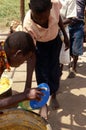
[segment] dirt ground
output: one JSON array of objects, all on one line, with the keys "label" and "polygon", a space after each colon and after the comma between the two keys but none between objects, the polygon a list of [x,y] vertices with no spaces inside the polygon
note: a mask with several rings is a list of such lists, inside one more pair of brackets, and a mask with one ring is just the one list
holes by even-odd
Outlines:
[{"label": "dirt ground", "polygon": [[[57,110],[52,110],[50,105],[48,106],[49,112],[49,119],[48,121],[52,128],[52,130],[86,130],[86,43],[84,43],[84,51],[83,55],[79,57],[77,69],[77,73],[75,78],[71,79],[67,78],[68,74],[68,67],[66,64],[64,67],[63,74],[61,78],[60,86],[59,90],[57,94],[57,98],[60,105],[60,108]],[[17,91],[19,92],[23,91],[25,82],[26,74],[26,63],[25,63],[18,68],[16,70],[13,77],[13,84],[12,89]],[[35,74],[33,74],[32,87],[36,86]],[[12,70],[9,74],[10,76],[13,70],[13,68]],[[34,111],[38,113],[38,110]]]},{"label": "dirt ground", "polygon": [[50,108],[49,117],[49,121],[53,129],[54,130],[85,130],[86,128],[86,43],[84,43],[84,51],[83,56],[80,56],[79,58],[77,70],[77,74],[75,78],[71,79],[69,79],[67,78],[68,74],[68,67],[66,66],[64,66],[64,69],[63,74],[61,80],[60,88],[58,93],[57,96],[58,102],[59,100],[60,107],[61,108],[56,111],[52,111]]},{"label": "dirt ground", "polygon": [[[86,130],[86,43],[84,43],[84,51],[83,55],[79,57],[77,69],[77,73],[75,78],[71,79],[67,78],[68,74],[68,66],[65,65],[64,67],[63,74],[61,78],[60,86],[59,90],[57,94],[57,98],[60,105],[60,108],[57,110],[52,110],[51,106],[50,105],[48,106],[49,112],[49,119],[48,121],[52,127],[52,130]],[[14,83],[13,84],[13,89],[19,91],[19,92],[23,90],[22,88],[24,87],[26,74],[25,65],[24,63],[22,66],[21,66],[17,69],[16,70],[15,74],[13,78]],[[36,86],[35,74],[33,74],[32,87]],[[35,111],[37,114],[39,110],[35,110]],[[48,103],[49,105],[49,102]]]}]

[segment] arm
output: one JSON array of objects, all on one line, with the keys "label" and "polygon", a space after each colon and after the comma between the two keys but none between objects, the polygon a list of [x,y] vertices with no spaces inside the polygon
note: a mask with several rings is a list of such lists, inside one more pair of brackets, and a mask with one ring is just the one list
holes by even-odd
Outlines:
[{"label": "arm", "polygon": [[63,24],[66,25],[71,23],[72,21],[72,19],[71,18],[67,18],[63,20]]},{"label": "arm", "polygon": [[8,97],[9,98],[0,99],[0,109],[5,109],[9,107],[13,107],[14,106],[20,102],[26,100],[35,100],[33,99],[40,100],[41,98],[40,94],[41,95],[43,96],[43,92],[42,94],[41,89],[37,88],[31,88],[33,89],[28,89],[21,93],[19,93],[15,95]]},{"label": "arm", "polygon": [[69,42],[68,37],[64,28],[63,22],[61,18],[61,15],[59,18],[59,26],[64,36],[65,49],[66,51],[69,47]]},{"label": "arm", "polygon": [[0,109],[6,109],[7,108],[15,105],[23,100],[27,99],[26,98],[26,97],[25,93],[20,93],[22,94],[18,94],[8,97],[9,98],[0,99]]},{"label": "arm", "polygon": [[31,88],[32,77],[35,66],[36,58],[35,53],[33,53],[31,57],[29,57],[31,58],[27,60],[27,75],[25,87],[25,91],[27,88]]}]

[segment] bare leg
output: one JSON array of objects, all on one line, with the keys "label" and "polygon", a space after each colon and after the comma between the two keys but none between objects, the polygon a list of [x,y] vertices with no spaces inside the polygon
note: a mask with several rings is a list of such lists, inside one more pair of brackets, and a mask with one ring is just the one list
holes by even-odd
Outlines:
[{"label": "bare leg", "polygon": [[[69,73],[68,78],[75,78],[76,72],[77,62],[78,60],[78,56],[74,56],[73,54],[73,61],[71,65],[72,65],[69,70]],[[72,67],[72,68],[71,69],[71,67]]]},{"label": "bare leg", "polygon": [[40,109],[40,113],[39,111],[40,116],[47,120],[48,118],[48,109],[47,104],[45,105],[41,108]]},{"label": "bare leg", "polygon": [[73,64],[72,68],[75,73],[76,71],[77,62],[78,60],[78,56],[73,56]]},{"label": "bare leg", "polygon": [[53,110],[55,110],[59,108],[59,104],[56,98],[56,93],[53,93],[51,97],[51,99],[50,103]]}]

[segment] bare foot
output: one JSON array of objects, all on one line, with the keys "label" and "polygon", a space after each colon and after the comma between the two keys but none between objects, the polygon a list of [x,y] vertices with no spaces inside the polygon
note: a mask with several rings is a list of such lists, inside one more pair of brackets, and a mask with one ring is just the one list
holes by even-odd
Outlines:
[{"label": "bare foot", "polygon": [[76,74],[75,71],[70,71],[68,77],[69,78],[75,78]]},{"label": "bare foot", "polygon": [[40,113],[39,111],[40,116],[47,120],[48,118],[48,109],[47,104],[45,105],[41,108],[40,109]]},{"label": "bare foot", "polygon": [[56,92],[54,92],[51,96],[50,104],[53,110],[57,110],[59,108],[59,104],[56,97]]},{"label": "bare foot", "polygon": [[56,98],[51,98],[50,104],[53,110],[57,110],[59,108],[59,104]]}]

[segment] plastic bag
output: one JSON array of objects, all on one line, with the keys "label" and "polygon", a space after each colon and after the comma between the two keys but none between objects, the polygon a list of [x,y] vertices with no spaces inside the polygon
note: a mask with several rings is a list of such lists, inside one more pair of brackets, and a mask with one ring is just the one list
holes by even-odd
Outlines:
[{"label": "plastic bag", "polygon": [[69,64],[70,62],[70,50],[69,49],[65,51],[65,44],[63,42],[62,47],[60,53],[60,63],[63,64]]}]

